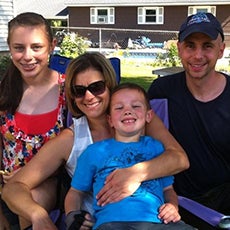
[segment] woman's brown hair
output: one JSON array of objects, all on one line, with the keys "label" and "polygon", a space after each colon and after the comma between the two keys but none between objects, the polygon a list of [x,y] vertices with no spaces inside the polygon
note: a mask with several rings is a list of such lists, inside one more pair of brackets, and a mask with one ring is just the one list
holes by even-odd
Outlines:
[{"label": "woman's brown hair", "polygon": [[87,52],[83,54],[72,60],[71,61],[68,66],[66,72],[66,78],[65,82],[66,96],[68,108],[72,114],[73,116],[78,117],[82,116],[83,114],[78,108],[76,105],[75,101],[75,97],[72,90],[71,89],[73,86],[76,78],[79,73],[91,68],[101,72],[104,77],[105,82],[110,92],[116,85],[117,85],[115,72],[110,62],[105,56],[98,52]]}]

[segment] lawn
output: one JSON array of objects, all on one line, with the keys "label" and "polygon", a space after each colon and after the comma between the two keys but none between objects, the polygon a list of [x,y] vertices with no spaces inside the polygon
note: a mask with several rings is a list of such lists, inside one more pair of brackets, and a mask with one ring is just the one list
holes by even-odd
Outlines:
[{"label": "lawn", "polygon": [[137,84],[141,86],[147,91],[150,85],[155,78],[153,77],[149,77],[139,76],[137,77],[122,77],[121,79],[121,83],[128,82],[132,82]]},{"label": "lawn", "polygon": [[152,74],[152,70],[154,69],[150,64],[142,62],[132,62],[122,61],[121,64],[121,83],[126,82],[131,82],[136,83],[140,85],[146,90],[147,90],[152,82],[156,77],[157,76]]}]

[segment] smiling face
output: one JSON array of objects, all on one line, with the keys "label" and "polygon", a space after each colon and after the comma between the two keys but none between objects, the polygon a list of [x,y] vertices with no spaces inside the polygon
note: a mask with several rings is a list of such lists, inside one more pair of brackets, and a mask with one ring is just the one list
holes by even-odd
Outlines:
[{"label": "smiling face", "polygon": [[12,57],[12,61],[22,74],[22,77],[25,78],[34,77],[40,75],[44,67],[48,67],[49,54],[51,53],[55,45],[56,44],[51,44],[46,32],[44,24],[37,26],[16,26],[11,29],[10,34],[9,44],[10,52]]},{"label": "smiling face", "polygon": [[152,111],[147,109],[146,100],[143,94],[139,90],[135,89],[130,89],[124,88],[126,89],[121,89],[114,93],[111,98],[110,107],[110,112],[109,121],[111,126],[115,128],[115,136],[117,140],[125,141],[123,138],[129,137],[127,138],[133,137],[132,141],[138,141],[140,135],[144,132],[145,123],[150,121],[152,117]]},{"label": "smiling face", "polygon": [[[85,94],[83,97],[79,97],[75,98],[75,102],[78,108],[79,109],[90,119],[101,118],[102,116],[106,116],[106,112],[108,107],[109,101],[109,91],[107,87],[105,87],[105,91],[102,93],[95,96],[90,90],[86,90]],[[104,81],[104,78],[101,72],[91,68],[77,74],[74,84],[78,86],[83,86],[87,87],[93,83],[99,82],[100,81]]]},{"label": "smiling face", "polygon": [[206,77],[215,72],[215,66],[218,59],[222,58],[225,46],[220,35],[218,36],[216,40],[213,40],[208,36],[202,33],[194,33],[189,36],[182,42],[178,42],[178,50],[181,61],[186,72],[187,77],[195,79],[202,79]]}]

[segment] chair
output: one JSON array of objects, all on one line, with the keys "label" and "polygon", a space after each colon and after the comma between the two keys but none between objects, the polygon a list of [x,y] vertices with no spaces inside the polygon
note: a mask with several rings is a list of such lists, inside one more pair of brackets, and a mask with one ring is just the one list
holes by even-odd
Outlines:
[{"label": "chair", "polygon": [[169,128],[168,110],[168,104],[167,99],[153,99],[151,100],[150,101],[150,105],[153,110],[159,117],[163,122],[166,127]]},{"label": "chair", "polygon": [[[154,111],[162,120],[168,129],[169,126],[168,115],[168,108],[167,99],[152,99],[150,102],[151,107]],[[59,216],[59,220],[58,222],[57,219],[56,215],[59,215],[57,210],[53,210],[50,214],[51,217],[55,216],[55,218],[54,220],[52,219],[55,224],[57,221],[58,228],[60,230],[64,230],[64,221],[65,217],[63,213],[61,216]],[[72,116],[70,112],[68,112],[67,117],[67,126],[69,126],[71,125],[73,121],[72,120]],[[54,221],[55,219],[55,223]]]},{"label": "chair", "polygon": [[[217,226],[222,229],[230,229],[230,216],[226,216],[221,213],[218,212],[198,203],[190,199],[186,198],[182,196],[178,196],[179,205],[200,218],[211,225],[216,227]],[[151,99],[150,102],[151,107],[163,122],[167,128],[169,128],[168,107],[168,103],[167,99]],[[72,117],[70,113],[68,114],[69,124],[72,123]],[[64,221],[64,218],[62,215],[62,225]],[[58,228],[60,229],[64,229],[63,226]]]},{"label": "chair", "polygon": [[182,196],[178,196],[179,205],[191,213],[203,220],[211,225],[211,226],[216,227],[223,229],[230,229],[230,216],[226,216],[223,214],[207,207],[199,203],[188,198]]},{"label": "chair", "polygon": [[[68,65],[71,60],[71,58],[69,58],[56,54],[52,54],[54,55],[51,55],[49,63],[50,68],[51,68],[59,72],[64,74]],[[52,210],[49,215],[54,223],[56,223],[57,226],[59,230],[63,230],[65,229],[65,225],[64,221],[65,217],[65,214],[60,213],[60,210],[58,209],[54,209],[56,210]],[[116,74],[116,80],[118,83],[119,85],[121,77],[120,63],[120,59],[116,57],[111,57],[113,58],[109,58],[114,69]],[[67,127],[69,127],[72,123],[72,115],[68,110],[67,115]]]},{"label": "chair", "polygon": [[68,65],[71,60],[71,58],[69,58],[56,54],[54,54],[50,56],[49,64],[50,68],[51,68],[63,74],[64,74]]},{"label": "chair", "polygon": [[109,58],[109,59],[115,71],[116,75],[116,80],[119,85],[121,78],[121,72],[120,63],[120,59],[116,57],[113,57]]},{"label": "chair", "polygon": [[[56,54],[54,54],[50,56],[49,64],[50,68],[51,68],[59,72],[64,74],[68,65],[71,60],[71,58],[67,58],[67,57]],[[116,57],[111,57],[109,59],[115,71],[116,75],[116,80],[118,83],[119,85],[121,77],[120,59]]]},{"label": "chair", "polygon": [[[178,196],[179,205],[191,213],[200,218],[212,226],[221,228],[222,229],[230,229],[230,216],[226,216],[223,214],[211,209],[192,200],[188,198],[182,196]],[[150,102],[151,107],[163,122],[167,128],[169,128],[168,109],[168,104],[167,99],[152,99]]]}]

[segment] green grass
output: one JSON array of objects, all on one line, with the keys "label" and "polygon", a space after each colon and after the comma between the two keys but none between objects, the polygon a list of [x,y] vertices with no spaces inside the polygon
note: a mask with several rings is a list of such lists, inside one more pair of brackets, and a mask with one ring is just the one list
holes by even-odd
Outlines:
[{"label": "green grass", "polygon": [[155,78],[153,77],[145,77],[141,76],[139,77],[121,77],[121,83],[130,82],[135,83],[141,86],[147,91],[150,85]]},{"label": "green grass", "polygon": [[152,74],[153,66],[150,65],[152,64],[146,63],[148,64],[141,62],[142,63],[132,62],[128,62],[124,61],[126,62],[121,62],[121,83],[128,82],[132,82],[140,85],[146,90],[147,90],[152,82],[157,76]]}]

